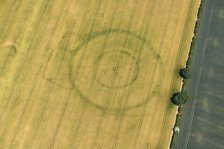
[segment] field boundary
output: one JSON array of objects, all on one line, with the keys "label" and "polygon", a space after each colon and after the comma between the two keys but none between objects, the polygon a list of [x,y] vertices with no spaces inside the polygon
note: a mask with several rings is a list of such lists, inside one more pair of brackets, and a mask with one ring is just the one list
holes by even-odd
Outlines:
[{"label": "field boundary", "polygon": [[[186,68],[189,68],[191,71],[192,63],[192,62],[196,48],[196,44],[198,32],[199,27],[201,22],[201,18],[204,4],[204,0],[201,0],[200,3],[197,15],[197,19],[195,24],[194,33],[194,37],[193,35],[192,40],[188,56],[186,62]],[[179,132],[178,132],[174,130],[176,127],[180,127],[181,123],[182,114],[184,106],[182,105],[181,104],[178,108],[175,121],[174,123],[172,135],[171,140],[169,147],[170,149],[174,149],[178,136],[179,136]],[[182,83],[181,90],[182,91],[186,89],[187,81],[189,80],[185,79],[182,79]]]}]

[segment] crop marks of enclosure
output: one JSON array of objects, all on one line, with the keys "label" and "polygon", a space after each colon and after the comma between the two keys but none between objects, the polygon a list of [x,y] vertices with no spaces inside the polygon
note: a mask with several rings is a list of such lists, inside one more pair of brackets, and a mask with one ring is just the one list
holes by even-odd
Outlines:
[{"label": "crop marks of enclosure", "polygon": [[[137,148],[168,148],[176,108],[170,103],[169,99],[173,92],[179,90],[181,80],[176,70],[184,66],[190,43],[198,7],[199,1],[179,0],[168,1],[164,0],[85,0],[81,1],[77,0],[57,0],[47,1],[43,0],[31,1],[20,0],[13,5],[14,1],[10,0],[0,6],[0,34],[1,51],[6,56],[1,56],[0,66],[5,67],[0,76],[0,82],[8,82],[1,88],[0,99],[0,148]],[[5,47],[4,43],[9,41],[10,45]]]}]

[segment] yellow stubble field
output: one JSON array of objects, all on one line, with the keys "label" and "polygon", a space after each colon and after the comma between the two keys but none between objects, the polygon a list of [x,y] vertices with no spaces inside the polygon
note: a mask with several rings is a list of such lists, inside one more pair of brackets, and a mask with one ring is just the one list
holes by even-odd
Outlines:
[{"label": "yellow stubble field", "polygon": [[0,148],[26,149],[36,148],[40,149],[51,148],[65,149],[70,148],[87,149],[91,148],[102,149],[112,148],[125,149],[168,148],[176,111],[176,107],[172,105],[169,99],[173,92],[180,90],[181,79],[178,75],[178,70],[185,66],[186,59],[189,49],[199,5],[199,0],[84,0],[16,0],[1,0],[0,11]]}]

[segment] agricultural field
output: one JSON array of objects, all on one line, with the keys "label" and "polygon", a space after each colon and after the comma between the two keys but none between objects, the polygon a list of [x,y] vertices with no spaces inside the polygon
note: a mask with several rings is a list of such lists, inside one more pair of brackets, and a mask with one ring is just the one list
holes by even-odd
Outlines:
[{"label": "agricultural field", "polygon": [[60,149],[75,148],[85,149],[94,148],[99,149],[112,148],[125,149],[136,148],[141,149],[168,148],[170,140],[177,107],[171,104],[170,99],[172,93],[180,90],[181,79],[178,75],[179,68],[184,67],[189,50],[200,0],[92,0],[16,0],[0,0],[0,126],[0,147],[5,149],[24,148],[56,148]]},{"label": "agricultural field", "polygon": [[199,149],[224,149],[224,113],[224,99],[224,91],[223,93],[224,87],[224,68],[224,61],[223,57],[224,53],[224,28],[223,30],[224,22],[224,0],[207,0],[203,2],[203,10],[201,16],[201,21],[199,26],[198,35],[196,42],[197,47],[192,65],[192,75],[187,86],[189,93],[192,97],[190,101],[185,105],[182,117],[181,126],[184,130],[180,132],[175,149],[183,148],[184,149],[190,149],[194,148]]}]

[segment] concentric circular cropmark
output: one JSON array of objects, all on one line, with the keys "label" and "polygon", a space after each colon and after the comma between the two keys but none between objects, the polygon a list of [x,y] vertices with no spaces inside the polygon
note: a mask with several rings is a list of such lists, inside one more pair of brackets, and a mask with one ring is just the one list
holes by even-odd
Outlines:
[{"label": "concentric circular cropmark", "polygon": [[105,31],[94,34],[86,41],[77,48],[71,56],[70,67],[70,80],[73,87],[81,96],[86,102],[100,109],[107,110],[126,110],[141,106],[141,105],[146,104],[149,99],[149,94],[148,90],[151,85],[151,78],[155,70],[152,69],[159,56],[155,54],[153,48],[147,43],[145,39],[131,32],[120,30],[108,30],[110,31]]},{"label": "concentric circular cropmark", "polygon": [[[98,66],[98,72],[96,78],[97,82],[103,86],[109,88],[122,88],[132,84],[137,78],[138,72],[138,65],[137,58],[133,56],[129,53],[125,51],[109,51],[111,52],[106,52],[101,55],[97,58],[98,60],[95,66]],[[130,73],[124,73],[126,72],[130,72],[133,71],[133,75],[128,74]]]}]

